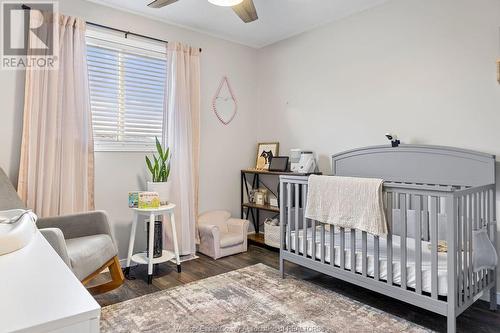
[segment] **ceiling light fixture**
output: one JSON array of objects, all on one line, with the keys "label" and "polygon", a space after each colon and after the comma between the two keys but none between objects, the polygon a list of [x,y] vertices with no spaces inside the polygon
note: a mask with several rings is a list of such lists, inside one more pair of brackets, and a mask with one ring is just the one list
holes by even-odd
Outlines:
[{"label": "ceiling light fixture", "polygon": [[243,0],[207,0],[211,3],[218,6],[222,6],[226,7],[233,6],[237,5],[243,2]]}]

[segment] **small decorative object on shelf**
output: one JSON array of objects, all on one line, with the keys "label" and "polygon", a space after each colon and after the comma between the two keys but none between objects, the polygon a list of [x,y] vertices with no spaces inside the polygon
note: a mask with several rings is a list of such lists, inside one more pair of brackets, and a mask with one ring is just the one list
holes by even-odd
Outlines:
[{"label": "small decorative object on shelf", "polygon": [[269,202],[270,206],[277,207],[278,207],[278,199],[275,197],[271,197],[269,200]]},{"label": "small decorative object on shelf", "polygon": [[159,196],[157,192],[152,192],[137,191],[133,192],[128,192],[128,208],[139,208],[143,209],[158,208],[160,205],[160,201]]},{"label": "small decorative object on shelf", "polygon": [[259,143],[257,148],[256,169],[261,170],[269,170],[270,162],[273,156],[278,156],[279,152],[279,145],[278,141],[273,143]]},{"label": "small decorative object on shelf", "polygon": [[316,171],[316,162],[313,151],[301,151],[299,162],[295,164],[295,166],[296,170],[292,170],[292,171],[303,174],[307,174],[312,173]]},{"label": "small decorative object on shelf", "polygon": [[139,192],[137,191],[133,192],[129,192],[128,195],[128,207],[131,208],[138,208],[139,196]]},{"label": "small decorative object on shelf", "polygon": [[157,192],[159,196],[161,205],[167,205],[170,198],[171,181],[170,183],[168,180],[170,173],[170,159],[169,148],[164,149],[161,145],[160,141],[156,138],[155,138],[158,157],[155,155],[153,155],[153,162],[147,155],[145,158],[147,166],[151,174],[152,181],[148,181],[147,184],[148,191],[153,192]]},{"label": "small decorative object on shelf", "polygon": [[269,169],[269,171],[286,172],[288,169],[288,165],[289,157],[287,156],[273,156],[270,162]]},{"label": "small decorative object on shelf", "polygon": [[267,204],[268,200],[268,195],[269,191],[265,188],[260,188],[256,189],[249,190],[248,201],[251,203],[259,205],[263,205]]},{"label": "small decorative object on shelf", "polygon": [[259,191],[258,190],[255,194],[255,204],[260,205],[264,205],[265,203],[265,194],[263,192]]},{"label": "small decorative object on shelf", "polygon": [[290,171],[295,172],[299,172],[299,164],[302,151],[303,150],[299,148],[295,148],[290,150]]},{"label": "small decorative object on shelf", "polygon": [[141,209],[146,209],[159,208],[160,206],[160,198],[157,192],[139,192],[138,197],[138,208]]},{"label": "small decorative object on shelf", "polygon": [[258,189],[254,189],[249,191],[248,199],[250,203],[255,203],[255,195],[258,191]]}]

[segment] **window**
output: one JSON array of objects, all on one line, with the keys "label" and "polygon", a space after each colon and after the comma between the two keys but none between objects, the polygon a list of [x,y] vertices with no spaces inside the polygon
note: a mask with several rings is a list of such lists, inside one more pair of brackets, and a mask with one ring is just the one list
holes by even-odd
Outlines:
[{"label": "window", "polygon": [[88,72],[90,91],[90,100],[94,134],[95,150],[143,151],[154,149],[155,136],[161,138],[162,130],[166,73],[166,58],[163,50],[164,46],[140,40],[134,40],[101,31],[88,30],[87,35],[87,52]]}]

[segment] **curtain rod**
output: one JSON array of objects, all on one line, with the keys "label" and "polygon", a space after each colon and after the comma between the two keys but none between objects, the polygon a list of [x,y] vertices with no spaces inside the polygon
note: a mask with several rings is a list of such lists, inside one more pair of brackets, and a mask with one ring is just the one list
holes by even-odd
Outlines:
[{"label": "curtain rod", "polygon": [[[168,44],[168,41],[136,33],[116,28],[104,25],[86,21],[87,24],[93,26],[110,30],[122,33],[124,34],[126,39],[127,38],[129,34],[130,35],[147,39]],[[31,10],[31,7],[28,6],[24,4],[20,7],[25,10]],[[199,51],[202,52],[202,48],[199,48]]]}]

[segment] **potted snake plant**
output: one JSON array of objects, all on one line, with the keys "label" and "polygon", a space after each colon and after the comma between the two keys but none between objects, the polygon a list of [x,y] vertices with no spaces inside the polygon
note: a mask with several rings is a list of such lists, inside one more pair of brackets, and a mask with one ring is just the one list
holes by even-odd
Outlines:
[{"label": "potted snake plant", "polygon": [[151,175],[151,181],[147,181],[147,189],[151,192],[157,192],[160,198],[160,205],[166,205],[170,199],[171,181],[169,181],[170,171],[170,152],[167,146],[165,150],[157,138],[155,138],[156,144],[157,155],[153,154],[152,159],[145,155],[146,165]]}]

